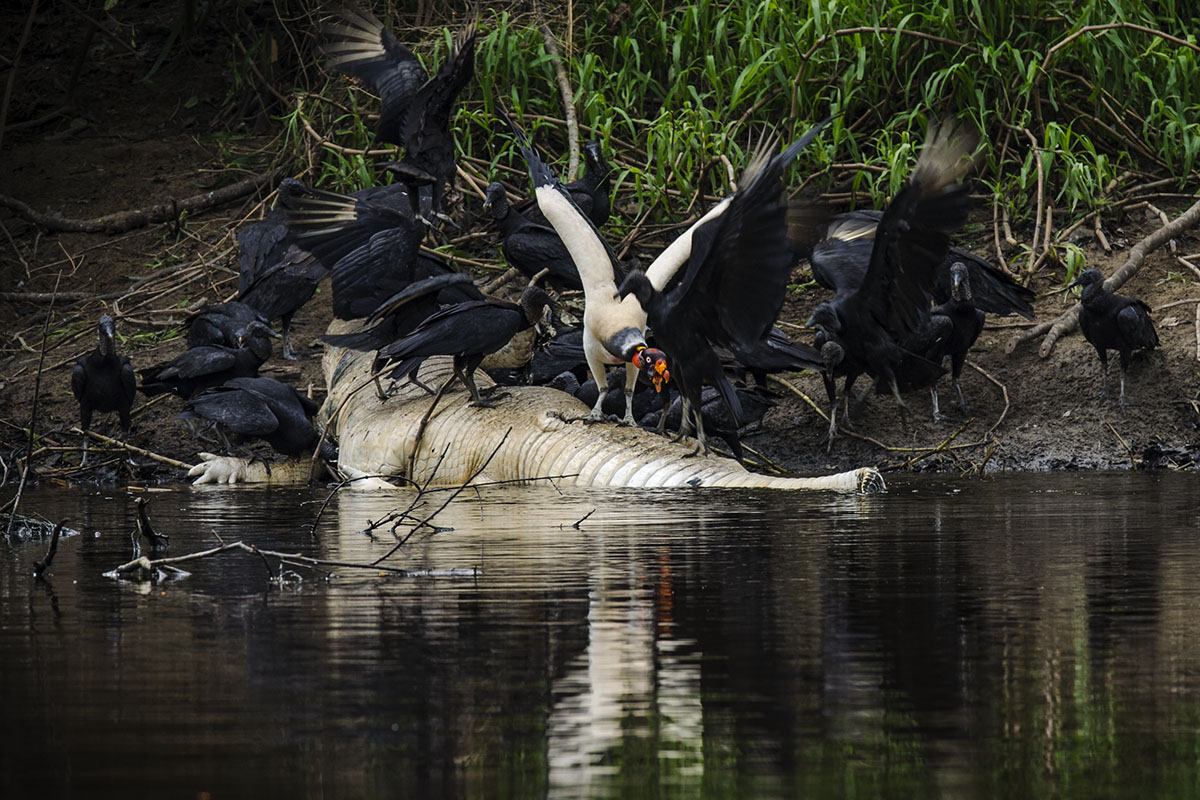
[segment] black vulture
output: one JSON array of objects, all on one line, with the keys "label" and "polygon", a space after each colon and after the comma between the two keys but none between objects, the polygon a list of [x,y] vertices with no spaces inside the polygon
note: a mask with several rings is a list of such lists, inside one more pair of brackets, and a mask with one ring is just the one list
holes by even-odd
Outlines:
[{"label": "black vulture", "polygon": [[[830,407],[827,441],[827,453],[831,448],[837,431],[839,406],[845,404],[845,422],[849,422],[849,399],[854,383],[865,370],[864,365],[846,351],[835,332],[840,325],[833,307],[827,304],[818,304],[807,323],[815,328],[814,347],[820,354],[822,365],[821,374],[825,391]],[[843,394],[839,395],[837,389],[837,378],[844,378]]]},{"label": "black vulture", "polygon": [[[875,232],[883,212],[872,210],[860,210],[837,215],[827,225],[822,238],[808,255],[814,281],[837,294],[856,290],[865,278],[872,251]],[[1034,316],[1032,303],[1036,296],[1034,292],[1018,283],[1009,275],[983,259],[951,246],[934,275],[933,298],[936,303],[947,303],[952,297],[951,265],[962,262],[967,268],[976,308],[1001,316],[1016,314],[1032,320]]]},{"label": "black vulture", "polygon": [[[965,263],[957,262],[951,266],[951,299],[932,308],[930,314],[913,341],[905,343],[905,349],[919,358],[939,365],[948,357],[951,363],[951,378],[957,393],[959,408],[965,414],[968,410],[961,387],[960,378],[967,353],[983,330],[986,313],[976,307],[973,300],[969,269]],[[936,381],[930,385],[933,418],[937,421],[945,420],[939,409]],[[897,371],[902,391],[910,387],[904,385],[905,378],[909,373],[904,362]]]},{"label": "black vulture", "polygon": [[[738,347],[747,352],[764,346],[781,309],[793,262],[788,226],[788,205],[783,194],[783,174],[787,166],[831,121],[827,118],[775,156],[760,150],[747,169],[742,182],[722,213],[694,230],[686,265],[665,288],[657,288],[646,273],[635,269],[618,290],[622,297],[633,295],[647,312],[657,343],[666,353],[671,376],[683,397],[684,422],[680,436],[689,428],[689,412],[697,434],[697,451],[709,452],[699,408],[703,383],[714,385],[724,398],[736,430],[741,411],[738,398],[726,376],[714,346]],[[644,370],[656,369],[658,365],[646,364]]]},{"label": "black vulture", "polygon": [[370,316],[383,302],[416,281],[454,272],[444,260],[419,251],[426,229],[403,204],[321,190],[310,190],[308,195],[297,200],[288,210],[287,223],[297,243],[311,252],[331,269],[334,314],[341,319],[355,319]]},{"label": "black vulture", "polygon": [[1120,371],[1120,388],[1119,403],[1122,408],[1126,408],[1125,377],[1133,350],[1154,350],[1159,343],[1148,305],[1139,299],[1115,294],[1106,289],[1102,273],[1097,268],[1087,268],[1069,286],[1081,286],[1080,326],[1084,336],[1094,347],[1101,362],[1102,388],[1101,400],[1111,396],[1107,374],[1107,349],[1118,350]]},{"label": "black vulture", "polygon": [[[268,377],[238,377],[194,395],[187,400],[187,410],[181,416],[188,418],[204,418],[214,421],[243,440],[254,438],[261,439],[284,456],[296,457],[315,451],[321,438],[310,421],[319,409],[319,405],[290,385]],[[327,441],[321,444],[321,457],[330,461],[336,457],[336,449]]]},{"label": "black vulture", "polygon": [[292,360],[296,358],[290,346],[290,325],[293,315],[312,297],[328,270],[316,257],[293,241],[286,223],[288,206],[308,191],[301,183],[286,177],[278,188],[278,205],[266,217],[243,228],[238,235],[240,252],[239,261],[238,300],[263,314],[268,319],[282,318],[283,354],[284,359]]},{"label": "black vulture", "polygon": [[[583,177],[565,185],[566,190],[579,209],[599,228],[609,219],[611,208],[611,168],[604,158],[599,143],[595,141],[585,143],[583,150],[586,166],[586,171]],[[532,222],[544,224],[548,224],[533,197],[516,204],[516,209]]]},{"label": "black vulture", "polygon": [[961,179],[972,163],[967,157],[976,140],[950,121],[934,128],[911,176],[882,214],[877,225],[866,271],[861,281],[841,285],[834,297],[819,304],[809,322],[823,329],[826,343],[833,341],[843,349],[846,358],[884,386],[888,386],[903,410],[905,406],[897,381],[897,367],[906,364],[906,383],[930,386],[942,372],[940,366],[906,351],[901,343],[913,340],[928,317],[935,278],[949,248],[949,235],[964,225],[969,207],[969,194]]},{"label": "black vulture", "polygon": [[556,231],[538,214],[542,221],[535,221],[509,203],[502,183],[494,182],[487,187],[484,208],[496,222],[500,232],[504,257],[508,264],[532,279],[544,269],[549,270],[547,280],[556,286],[577,290],[582,288],[579,272],[566,247]]},{"label": "black vulture", "polygon": [[[117,355],[115,341],[115,324],[112,317],[106,314],[98,320],[99,343],[94,350],[78,358],[72,372],[71,383],[72,391],[80,406],[81,429],[86,433],[90,428],[94,412],[117,412],[122,432],[128,434],[130,427],[130,412],[136,395],[136,378],[128,356]],[[85,436],[81,466],[86,464],[89,439]]]},{"label": "black vulture", "polygon": [[452,50],[435,75],[430,76],[412,51],[387,30],[379,20],[363,10],[345,9],[338,15],[343,19],[327,26],[324,49],[332,66],[347,74],[361,79],[378,92],[381,98],[381,118],[376,139],[404,147],[402,163],[414,174],[429,176],[421,190],[422,214],[441,214],[443,187],[453,179],[455,171],[455,148],[449,125],[451,113],[458,95],[473,76],[477,20],[472,16],[457,36]]},{"label": "black vulture", "polygon": [[483,300],[484,296],[474,285],[468,275],[460,272],[434,276],[414,282],[380,304],[367,319],[367,327],[357,332],[323,336],[323,340],[331,345],[366,351],[377,350],[411,333],[427,318],[445,306],[473,300]]},{"label": "black vulture", "polygon": [[426,358],[436,355],[452,355],[454,359],[454,373],[469,390],[474,406],[486,406],[474,382],[473,373],[486,356],[503,348],[515,334],[529,328],[539,321],[550,299],[544,290],[532,285],[523,292],[519,304],[496,300],[472,301],[449,306],[429,317],[409,335],[379,350],[375,362],[376,371],[389,362],[398,362],[390,374],[393,379],[409,377],[415,380],[417,370]]},{"label": "black vulture", "polygon": [[[266,338],[279,338],[279,335],[269,328],[269,319],[257,309],[235,300],[205,307],[189,319],[187,342],[189,347],[208,345],[238,346],[238,338],[244,334],[246,326],[252,321],[258,321],[266,330],[256,329],[255,335]],[[265,345],[270,348],[269,340]]]},{"label": "black vulture", "polygon": [[186,400],[194,394],[208,388],[219,385],[232,378],[257,377],[258,369],[270,355],[270,342],[261,336],[262,323],[253,320],[246,327],[238,347],[211,345],[189,348],[170,361],[140,370],[142,393],[148,396],[171,392]]}]

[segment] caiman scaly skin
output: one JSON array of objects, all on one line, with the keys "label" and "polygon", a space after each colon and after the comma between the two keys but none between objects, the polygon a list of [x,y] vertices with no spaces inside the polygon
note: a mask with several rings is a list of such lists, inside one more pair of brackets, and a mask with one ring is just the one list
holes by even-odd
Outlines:
[{"label": "caiman scaly skin", "polygon": [[[373,476],[440,486],[476,482],[552,479],[561,485],[609,487],[726,487],[875,492],[884,490],[884,481],[876,469],[866,468],[814,478],[784,478],[751,473],[729,458],[692,456],[693,448],[646,431],[602,423],[591,425],[566,420],[586,416],[589,409],[574,397],[547,387],[509,387],[499,390],[495,408],[469,406],[469,396],[460,384],[444,393],[416,440],[433,397],[408,381],[398,384],[386,400],[380,400],[369,372],[374,354],[327,347],[323,364],[329,393],[318,419],[338,442],[338,468],[360,488],[377,488],[387,485]],[[241,482],[264,478],[284,483],[294,471],[299,480],[307,479],[309,463],[272,465],[269,477],[260,465],[224,458],[209,460],[195,471],[203,482]],[[451,375],[449,357],[428,358],[418,374],[423,384],[439,388]],[[492,385],[482,372],[475,377],[481,390]]]}]

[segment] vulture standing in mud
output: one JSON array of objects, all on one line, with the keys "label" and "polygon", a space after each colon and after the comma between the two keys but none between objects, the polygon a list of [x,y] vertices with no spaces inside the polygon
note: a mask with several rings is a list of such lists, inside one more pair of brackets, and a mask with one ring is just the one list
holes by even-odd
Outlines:
[{"label": "vulture standing in mud", "polygon": [[[818,305],[808,323],[822,331],[823,349],[832,343],[841,348],[849,385],[851,377],[865,371],[879,384],[889,387],[902,409],[906,407],[898,385],[898,367],[905,364],[905,384],[914,387],[930,386],[944,372],[939,365],[906,351],[900,343],[913,340],[927,319],[937,273],[949,249],[949,235],[964,225],[969,208],[969,194],[961,179],[972,163],[968,156],[975,143],[975,136],[963,133],[952,120],[933,129],[910,178],[881,214],[873,237],[869,260],[861,281],[840,285],[834,297]],[[831,439],[837,429],[831,426]]]},{"label": "vulture standing in mud", "polygon": [[[655,287],[646,273],[636,269],[625,279],[619,291],[621,298],[632,294],[646,311],[658,344],[666,351],[671,376],[677,382],[682,398],[681,438],[690,425],[696,431],[697,451],[709,452],[699,403],[705,382],[718,388],[735,426],[743,413],[714,346],[739,347],[749,350],[764,346],[782,306],[793,262],[788,232],[788,206],[783,194],[784,168],[828,125],[829,117],[774,157],[763,150],[756,155],[722,213],[694,229],[686,262],[663,290]],[[821,367],[814,354],[810,367]],[[654,365],[645,364],[643,370],[654,369]]]},{"label": "vulture standing in mud", "polygon": [[441,215],[443,189],[453,178],[455,173],[454,142],[449,129],[450,115],[458,95],[473,76],[475,67],[476,17],[473,13],[457,36],[452,50],[435,75],[430,76],[415,54],[369,13],[356,9],[344,9],[339,14],[341,21],[327,24],[324,50],[331,66],[366,83],[380,95],[382,111],[376,140],[402,146],[404,154],[400,164],[413,178],[422,177],[420,208],[423,215]]},{"label": "vulture standing in mud", "polygon": [[544,290],[532,285],[524,291],[518,304],[496,300],[472,301],[449,306],[429,317],[409,335],[379,350],[373,370],[377,371],[387,362],[398,362],[390,376],[395,380],[408,376],[415,382],[417,371],[426,358],[436,355],[452,355],[454,374],[468,389],[474,406],[489,407],[482,398],[473,378],[474,371],[486,356],[501,350],[518,333],[528,329],[539,321],[550,299]]},{"label": "vulture standing in mud", "polygon": [[1069,285],[1081,287],[1080,327],[1084,336],[1094,347],[1100,360],[1102,381],[1102,400],[1111,397],[1107,373],[1107,350],[1114,349],[1119,353],[1120,385],[1119,403],[1122,409],[1126,407],[1125,381],[1128,364],[1134,350],[1154,350],[1160,342],[1151,317],[1149,306],[1141,300],[1112,293],[1104,287],[1104,276],[1097,268],[1088,268]]},{"label": "vulture standing in mud", "polygon": [[79,403],[81,428],[85,433],[81,466],[86,465],[89,438],[85,434],[90,428],[94,411],[118,413],[122,433],[127,434],[130,428],[130,413],[136,394],[136,378],[128,356],[117,355],[115,343],[115,324],[112,317],[106,314],[101,316],[98,322],[99,341],[96,349],[79,358],[72,371],[71,384],[72,391]]},{"label": "vulture standing in mud", "polygon": [[[185,418],[205,418],[213,421],[242,439],[260,438],[282,455],[294,457],[313,452],[322,439],[310,421],[319,409],[319,405],[287,384],[268,377],[238,377],[188,398]],[[336,451],[328,441],[321,444],[321,457],[330,461],[336,457]]]},{"label": "vulture standing in mud", "polygon": [[[985,320],[985,312],[977,308],[973,299],[969,268],[965,263],[957,262],[951,266],[951,299],[932,308],[928,319],[922,327],[915,342],[909,343],[906,348],[919,357],[939,365],[948,357],[951,363],[951,378],[957,394],[959,408],[965,415],[968,410],[961,387],[960,378],[967,353],[982,332]],[[933,419],[938,422],[947,418],[940,413],[936,382],[930,385]],[[898,372],[904,374],[903,366]]]},{"label": "vulture standing in mud", "polygon": [[189,348],[170,361],[140,370],[142,393],[148,396],[171,392],[186,400],[196,393],[221,384],[232,378],[257,376],[258,368],[270,357],[270,343],[261,335],[270,328],[252,320],[246,327],[241,337],[239,346],[234,348],[217,345],[211,345]]}]

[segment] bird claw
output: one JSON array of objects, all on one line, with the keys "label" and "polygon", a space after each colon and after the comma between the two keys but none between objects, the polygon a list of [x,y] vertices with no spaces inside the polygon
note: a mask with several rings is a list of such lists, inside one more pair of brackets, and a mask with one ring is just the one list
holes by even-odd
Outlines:
[{"label": "bird claw", "polygon": [[478,399],[470,401],[469,405],[478,408],[496,408],[496,401],[512,395],[507,391],[498,393],[489,392],[486,400],[482,395]]},{"label": "bird claw", "polygon": [[940,412],[933,414],[933,419],[935,422],[942,423],[949,422],[950,418],[946,415]]}]

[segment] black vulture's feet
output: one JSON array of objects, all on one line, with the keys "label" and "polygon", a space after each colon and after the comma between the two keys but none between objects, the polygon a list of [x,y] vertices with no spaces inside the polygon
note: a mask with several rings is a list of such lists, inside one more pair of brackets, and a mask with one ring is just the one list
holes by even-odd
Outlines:
[{"label": "black vulture's feet", "polygon": [[933,421],[940,423],[945,423],[950,421],[949,417],[939,411],[933,414]]}]

